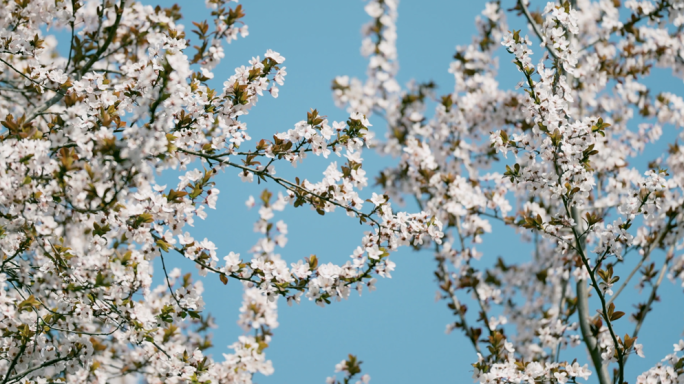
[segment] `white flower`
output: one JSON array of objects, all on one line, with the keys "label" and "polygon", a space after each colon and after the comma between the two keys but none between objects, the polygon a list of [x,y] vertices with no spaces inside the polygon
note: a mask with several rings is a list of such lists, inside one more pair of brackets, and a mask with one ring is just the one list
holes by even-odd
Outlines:
[{"label": "white flower", "polygon": [[378,206],[384,204],[387,200],[385,196],[383,195],[379,195],[375,193],[373,193],[372,196],[371,201],[374,205]]},{"label": "white flower", "polygon": [[379,248],[377,244],[373,244],[373,246],[371,247],[366,247],[366,251],[370,260],[371,259],[377,260],[383,253],[383,251],[379,249]]},{"label": "white flower", "polygon": [[643,345],[641,344],[635,343],[634,346],[634,350],[636,354],[640,357],[644,358],[645,357],[643,351]]},{"label": "white flower", "polygon": [[266,53],[264,57],[269,58],[273,60],[277,63],[280,64],[284,62],[285,60],[285,58],[278,53],[274,51],[269,49]]},{"label": "white flower", "polygon": [[226,263],[225,269],[226,273],[230,273],[239,271],[240,258],[240,254],[237,254],[233,252],[231,252],[226,256],[223,258]]},{"label": "white flower", "polygon": [[253,182],[253,177],[254,179],[253,173],[245,170],[238,173],[238,174],[243,182],[249,182],[249,183]]}]

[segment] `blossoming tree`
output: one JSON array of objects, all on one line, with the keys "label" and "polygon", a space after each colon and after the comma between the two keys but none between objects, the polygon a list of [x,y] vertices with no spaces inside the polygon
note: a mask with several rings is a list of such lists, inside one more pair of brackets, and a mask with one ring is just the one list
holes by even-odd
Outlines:
[{"label": "blossoming tree", "polygon": [[[0,132],[0,377],[1,383],[81,383],[143,380],[152,383],[251,383],[253,374],[273,372],[265,351],[277,326],[276,299],[298,304],[303,297],[324,307],[367,287],[396,268],[388,255],[402,245],[435,253],[439,291],[456,318],[447,328],[461,330],[474,348],[474,378],[482,382],[565,382],[589,378],[603,384],[628,382],[624,370],[631,354],[642,354],[638,336],[664,279],[684,278],[681,233],[684,175],[684,156],[676,142],[642,174],[627,162],[660,136],[663,126],[679,126],[684,120],[684,99],[674,94],[650,92],[646,80],[653,66],[671,68],[674,78],[684,77],[684,1],[567,1],[542,5],[536,12],[527,1],[487,3],[472,44],[458,48],[450,68],[456,81],[455,91],[437,98],[432,83],[401,87],[396,80],[397,0],[370,0],[364,8],[372,20],[364,29],[363,53],[369,57],[368,78],[363,81],[341,76],[332,81],[335,101],[350,113],[347,121],[331,122],[314,109],[291,129],[252,140],[242,119],[266,92],[276,98],[286,75],[283,56],[270,50],[238,67],[218,90],[208,84],[224,54],[224,43],[247,35],[243,6],[223,0],[206,0],[213,20],[182,25],[180,7],[153,7],[129,0],[4,0],[0,9],[0,118],[3,128]],[[289,264],[273,251],[286,243],[287,226],[273,216],[288,205],[311,208],[322,215],[341,210],[368,229],[345,265],[334,265],[312,257]],[[233,250],[219,250],[210,239],[196,240],[187,229],[197,218],[204,219],[220,197],[214,182],[219,176],[240,182],[264,182],[256,228],[262,236],[248,259]],[[201,281],[166,265],[169,258],[191,259],[202,277],[245,285],[239,324],[247,331],[219,361],[205,354],[213,322],[204,307]],[[476,248],[494,220],[515,228],[535,246],[531,261],[500,260],[488,269],[471,262],[484,256]],[[640,383],[684,382],[683,341],[665,361],[635,379]],[[360,157],[366,146],[399,159],[376,177],[385,194],[362,192],[369,182]],[[629,327],[615,301],[633,279],[651,294],[630,316],[637,325]],[[520,90],[501,90],[496,81],[496,53],[501,46],[521,73]],[[304,160],[328,163],[322,179],[276,177],[276,167],[295,166]],[[352,354],[335,368],[346,376],[328,382],[369,381]],[[59,56],[48,28],[69,31],[69,55]],[[562,350],[583,347],[591,367],[561,358]],[[367,119],[377,113],[389,127],[384,139],[376,138]],[[506,14],[524,18],[531,36],[507,28]],[[390,201],[415,200],[421,213],[396,212]],[[177,186],[158,185],[156,176],[165,172],[181,172]],[[152,286],[152,261],[160,258],[164,284]],[[431,99],[439,101],[432,118],[426,118],[426,103]],[[477,312],[463,305],[464,294],[475,299]],[[542,52],[535,57],[531,49],[541,41]],[[643,123],[633,128],[635,111]]]},{"label": "blossoming tree", "polygon": [[[398,165],[383,171],[378,179],[391,197],[415,199],[420,207],[443,222],[446,241],[429,245],[440,265],[436,273],[442,297],[457,320],[448,329],[461,329],[478,353],[474,378],[482,382],[565,382],[594,375],[595,383],[627,383],[624,368],[631,354],[643,355],[637,337],[665,276],[682,280],[683,258],[674,252],[682,247],[682,155],[676,142],[671,144],[669,152],[651,161],[643,175],[627,162],[642,153],[644,146],[658,139],[664,125],[681,126],[684,103],[679,95],[651,92],[646,85],[652,67],[670,68],[674,77],[681,79],[684,60],[682,40],[683,3],[674,1],[600,1],[566,1],[546,4],[539,12],[532,12],[528,1],[518,0],[507,9],[499,2],[488,3],[477,25],[479,33],[468,46],[458,47],[450,68],[456,80],[454,92],[441,97],[431,120],[424,116],[426,98],[433,96],[433,84],[417,84],[403,91],[394,79],[396,72],[395,30],[396,2],[374,1],[365,8],[375,21],[367,27],[363,49],[371,58],[366,82],[339,76],[332,85],[337,102],[365,115],[377,113],[386,119],[389,129],[386,140],[376,143],[380,151],[400,157]],[[479,270],[470,262],[483,256],[475,249],[494,219],[517,229],[523,239],[535,243],[532,261],[514,264],[501,259],[491,268]],[[684,382],[681,341],[662,363],[635,379],[639,383]],[[502,45],[521,74],[520,92],[498,89],[494,53]],[[630,316],[635,326],[619,320],[627,314],[613,303],[636,274],[640,279],[638,286],[651,292]],[[594,369],[560,359],[561,350],[582,344]],[[505,10],[525,19],[532,37],[507,28]],[[479,306],[477,316],[472,315],[457,296],[470,293]],[[532,38],[541,43],[541,55],[533,59]],[[629,273],[618,277],[614,267],[628,268]],[[664,249],[667,253],[654,264],[657,249]],[[635,111],[644,122],[633,128]],[[498,165],[504,174],[485,171]],[[597,298],[592,309],[588,298],[590,294]],[[623,280],[616,293],[612,290],[619,279]]]}]

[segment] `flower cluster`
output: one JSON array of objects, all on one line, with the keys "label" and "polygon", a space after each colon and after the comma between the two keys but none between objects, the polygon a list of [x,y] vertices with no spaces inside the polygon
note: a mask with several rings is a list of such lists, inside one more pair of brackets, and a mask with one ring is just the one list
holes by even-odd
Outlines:
[{"label": "flower cluster", "polygon": [[339,384],[343,383],[368,384],[370,381],[370,375],[366,374],[361,375],[357,381],[351,381],[355,376],[361,373],[360,364],[363,362],[358,360],[356,356],[350,354],[346,360],[343,360],[335,366],[335,372],[343,372],[345,375],[343,381],[338,381],[335,376],[329,377],[325,380],[327,384]]},{"label": "flower cluster", "polygon": [[683,367],[684,361],[684,357],[679,356],[679,352],[684,351],[684,340],[680,340],[678,344],[674,344],[674,352],[666,356],[662,361],[663,362],[667,363],[667,365],[659,362],[658,364],[642,374],[638,376],[636,380],[637,384],[656,383],[667,383],[678,384],[684,382],[684,371]]}]

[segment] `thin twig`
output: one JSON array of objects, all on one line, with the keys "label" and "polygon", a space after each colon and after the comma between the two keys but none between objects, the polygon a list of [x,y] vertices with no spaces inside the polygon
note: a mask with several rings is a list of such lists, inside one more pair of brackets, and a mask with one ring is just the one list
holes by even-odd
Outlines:
[{"label": "thin twig", "polygon": [[21,373],[14,376],[7,381],[7,383],[11,383],[16,382],[31,373],[35,371],[49,366],[74,357],[67,356],[62,357],[53,359],[46,362],[38,366],[29,369]]},{"label": "thin twig", "polygon": [[537,36],[545,46],[547,50],[555,60],[558,60],[559,58],[555,51],[550,47],[548,46],[547,41],[539,29],[526,6],[522,0],[518,0],[518,3],[529,24],[531,25],[534,31]]},{"label": "thin twig", "polygon": [[9,67],[15,72],[29,81],[35,84],[40,87],[57,93],[63,96],[66,94],[61,91],[61,90],[47,87],[44,85],[31,78],[16,68],[6,61],[0,58],[0,61]]},{"label": "thin twig", "polygon": [[[674,254],[675,244],[671,245],[669,250],[665,257],[662,268],[657,281],[653,286],[653,289],[649,298],[647,305],[650,308],[651,305],[656,298],[656,292],[663,280],[668,268],[668,264],[672,259]],[[632,337],[636,338],[643,322],[644,317],[638,322]]]},{"label": "thin twig", "polygon": [[163,254],[160,249],[160,253],[162,265],[165,276],[166,281],[169,291],[177,304],[181,310],[185,311],[189,310],[182,305],[181,305],[172,288],[171,285],[167,270],[165,266],[165,263]]},{"label": "thin twig", "polygon": [[[93,56],[78,73],[79,76],[83,76],[100,58],[100,57],[112,42],[116,34],[123,14],[123,10],[126,0],[121,0],[119,7],[115,6],[117,13],[114,23],[111,28],[110,33],[104,43]],[[37,108],[28,115],[26,119],[26,123],[30,122],[53,105],[61,101],[65,94],[66,93],[57,93],[57,94],[45,102],[44,104]]]},{"label": "thin twig", "polygon": [[338,202],[322,196],[299,185],[282,178],[274,176],[265,171],[267,169],[258,170],[227,161],[216,155],[209,155],[185,149],[179,148],[178,151],[189,154],[213,160],[222,164],[228,165],[254,174],[258,176],[270,179],[289,190],[294,192],[295,189],[339,207],[349,211],[353,212],[358,216],[369,220],[379,227],[381,227],[380,223],[376,221],[373,217],[356,209],[344,205]]},{"label": "thin twig", "polygon": [[[614,302],[627,285],[627,284],[648,258],[654,249],[661,243],[672,227],[671,228],[672,218],[653,243],[652,242],[645,252],[643,257],[640,261],[627,277],[618,290],[610,299],[607,304],[609,305]],[[598,313],[592,319],[593,322],[598,316]]]}]

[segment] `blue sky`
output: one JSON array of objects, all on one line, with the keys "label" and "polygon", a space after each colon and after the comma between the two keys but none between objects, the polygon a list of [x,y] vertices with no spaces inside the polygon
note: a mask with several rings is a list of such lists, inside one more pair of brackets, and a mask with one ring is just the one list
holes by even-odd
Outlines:
[{"label": "blue sky", "polygon": [[[265,351],[276,369],[271,377],[255,376],[257,383],[307,383],[322,382],[333,373],[334,365],[351,353],[358,355],[374,383],[446,382],[470,382],[475,354],[471,345],[458,331],[446,336],[444,326],[454,320],[443,302],[435,302],[436,285],[432,274],[435,263],[431,253],[403,249],[391,257],[398,264],[392,278],[379,281],[377,291],[323,308],[306,301],[291,308],[280,302],[279,321],[271,346]],[[333,104],[330,88],[331,80],[338,75],[365,77],[366,61],[359,53],[361,39],[360,28],[368,19],[361,0],[283,0],[242,1],[250,35],[227,46],[225,59],[215,71],[214,85],[219,88],[236,66],[247,64],[249,59],[272,49],[286,57],[287,78],[278,98],[263,97],[245,120],[254,143],[277,132],[286,130],[305,117],[308,110],[314,107],[331,120],[345,120],[347,115]],[[447,71],[455,46],[468,44],[474,31],[474,17],[481,12],[485,2],[471,1],[401,0],[398,25],[399,81],[403,84],[412,79],[437,82],[439,95],[453,90],[453,78]],[[304,207],[297,209],[290,206],[282,213],[276,212],[276,220],[283,219],[289,226],[289,243],[280,253],[289,262],[314,254],[322,261],[344,262],[359,243],[364,228],[340,211],[322,217]],[[251,226],[257,218],[257,211],[247,211],[244,204],[249,195],[258,196],[263,186],[278,192],[277,186],[241,183],[235,172],[231,170],[217,179],[221,192],[216,211],[210,211],[206,221],[197,223],[191,232],[195,238],[208,238],[217,244],[220,258],[232,250],[248,257],[248,251],[258,238]],[[661,297],[670,309],[658,302],[641,334],[647,359],[631,358],[627,372],[630,381],[671,351],[671,345],[681,337],[684,307],[680,288],[666,280]],[[233,280],[225,287],[215,275],[205,280],[205,300],[219,327],[215,332],[213,352],[217,360],[242,331],[236,324],[243,288]],[[487,235],[481,249],[490,261],[501,255],[512,261],[529,260],[530,246],[502,247],[502,240],[518,241],[512,230],[495,225],[496,235]],[[201,0],[179,1],[185,16],[182,21],[189,33],[191,22],[210,18]],[[296,173],[314,180],[319,179],[327,164],[323,158],[309,157],[304,167],[298,168]],[[512,88],[520,79],[520,75],[510,63],[510,58],[503,54],[500,84]],[[370,177],[392,161],[365,151],[365,167]],[[682,83],[665,82],[666,76],[657,76],[654,87],[682,93]],[[675,134],[669,126],[657,147],[646,155],[656,155]],[[192,264],[169,254],[167,263],[194,272]],[[625,295],[617,302],[628,306],[636,300],[633,295]],[[373,119],[374,128],[379,135],[385,134],[382,121]],[[285,175],[294,175],[286,164],[277,169]],[[512,7],[513,1],[504,1],[503,7]],[[178,181],[170,176],[167,182],[172,185]],[[516,28],[524,27],[519,21],[511,24]],[[155,270],[161,273],[161,268],[157,259]],[[657,255],[655,262],[659,265],[662,255]],[[579,351],[580,360],[584,360],[584,351]],[[161,274],[154,279],[162,284]]]}]

